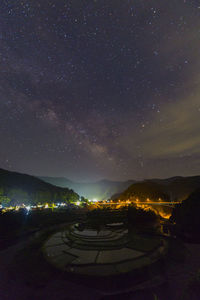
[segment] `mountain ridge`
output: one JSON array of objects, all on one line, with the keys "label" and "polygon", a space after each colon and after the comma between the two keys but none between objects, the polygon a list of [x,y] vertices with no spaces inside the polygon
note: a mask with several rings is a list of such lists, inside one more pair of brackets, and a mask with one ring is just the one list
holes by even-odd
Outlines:
[{"label": "mountain ridge", "polygon": [[71,200],[78,200],[80,196],[71,189],[67,188],[62,188],[43,181],[35,176],[22,173],[9,171],[1,168],[0,171],[0,202],[7,200],[13,205],[25,203],[32,204],[62,201],[67,202]]},{"label": "mountain ridge", "polygon": [[[156,198],[162,198],[163,193],[163,197],[171,201],[181,201],[185,200],[188,196],[200,187],[200,176],[195,176],[184,177],[180,176],[176,176],[164,179],[150,179],[135,183],[130,186],[122,193],[115,198],[120,198],[125,200],[131,197],[138,197],[138,199],[141,195],[144,199],[149,197],[153,197],[156,202]],[[158,197],[154,196],[160,192],[160,196]]]}]

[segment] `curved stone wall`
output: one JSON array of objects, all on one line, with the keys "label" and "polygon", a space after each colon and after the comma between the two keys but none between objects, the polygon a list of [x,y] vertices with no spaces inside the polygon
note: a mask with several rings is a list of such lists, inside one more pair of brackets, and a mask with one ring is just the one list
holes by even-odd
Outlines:
[{"label": "curved stone wall", "polygon": [[108,228],[98,231],[90,228],[80,231],[78,230],[74,224],[64,231],[53,234],[46,242],[43,247],[44,253],[48,261],[56,267],[63,270],[81,274],[105,276],[129,272],[135,268],[141,267],[145,265],[153,262],[161,256],[164,253],[166,246],[164,242],[158,239],[156,243],[152,243],[152,247],[147,247],[149,241],[143,237],[134,239],[134,237],[129,235],[127,229],[121,229],[110,226]]}]

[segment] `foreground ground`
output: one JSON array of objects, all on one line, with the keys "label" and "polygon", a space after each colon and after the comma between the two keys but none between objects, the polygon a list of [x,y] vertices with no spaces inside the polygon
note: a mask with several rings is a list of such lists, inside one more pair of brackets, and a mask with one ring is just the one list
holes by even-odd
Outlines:
[{"label": "foreground ground", "polygon": [[[131,288],[121,288],[119,282],[114,280],[110,280],[110,287],[104,285],[100,283],[96,284],[94,279],[89,281],[78,281],[71,277],[66,277],[64,273],[56,271],[50,267],[46,263],[41,261],[41,257],[37,256],[37,243],[34,247],[33,240],[29,238],[3,250],[0,253],[1,262],[0,267],[0,299],[5,300],[41,300],[45,299],[74,300],[89,299],[93,300],[120,299],[132,299],[136,300],[145,299],[149,300],[153,299],[166,300],[199,300],[199,287],[192,281],[200,265],[200,244],[193,244],[174,242],[169,255],[163,263],[160,276],[152,276],[152,280],[147,281]],[[27,258],[27,250],[30,251],[30,256],[31,262]],[[35,256],[31,255],[35,252]]]}]

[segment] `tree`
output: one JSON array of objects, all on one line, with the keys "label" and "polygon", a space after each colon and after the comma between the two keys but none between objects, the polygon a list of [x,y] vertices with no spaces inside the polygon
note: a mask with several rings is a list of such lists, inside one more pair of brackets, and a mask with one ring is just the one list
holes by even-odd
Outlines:
[{"label": "tree", "polygon": [[12,200],[8,197],[3,195],[0,195],[0,202],[3,207],[9,206],[11,201]]},{"label": "tree", "polygon": [[171,220],[175,222],[176,224],[177,229],[179,232],[179,230],[186,233],[193,233],[199,236],[200,220],[199,216],[200,210],[200,189],[198,189],[198,190],[194,192],[185,200],[180,204],[175,207],[172,213]]},{"label": "tree", "polygon": [[46,202],[48,203],[53,202],[53,196],[50,191],[46,190],[39,190],[38,192],[37,190],[35,197],[35,201],[33,202],[40,203],[46,203]]},{"label": "tree", "polygon": [[0,187],[0,196],[4,195],[4,188],[2,187]]},{"label": "tree", "polygon": [[8,194],[9,197],[12,201],[14,205],[18,205],[18,204],[20,205],[24,203],[24,204],[29,203],[30,203],[30,199],[29,198],[28,193],[21,189],[11,189]]},{"label": "tree", "polygon": [[159,222],[159,219],[155,212],[151,210],[146,210],[133,206],[129,206],[128,209],[127,217],[128,221],[128,227],[130,231],[137,229],[144,231],[155,231],[157,226]]}]

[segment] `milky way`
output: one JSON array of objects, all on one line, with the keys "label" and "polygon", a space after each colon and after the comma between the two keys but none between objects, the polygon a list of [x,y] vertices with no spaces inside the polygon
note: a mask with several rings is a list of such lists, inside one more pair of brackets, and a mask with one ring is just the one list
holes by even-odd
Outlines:
[{"label": "milky way", "polygon": [[1,141],[0,154],[0,167],[36,175],[63,176],[77,180],[94,180],[102,178],[117,179],[163,177],[178,175],[191,175],[200,174],[200,1],[174,0],[169,1],[157,0],[122,0],[87,1],[79,0],[67,1],[62,0],[52,1],[42,0],[6,1],[0,2],[0,137]]}]

